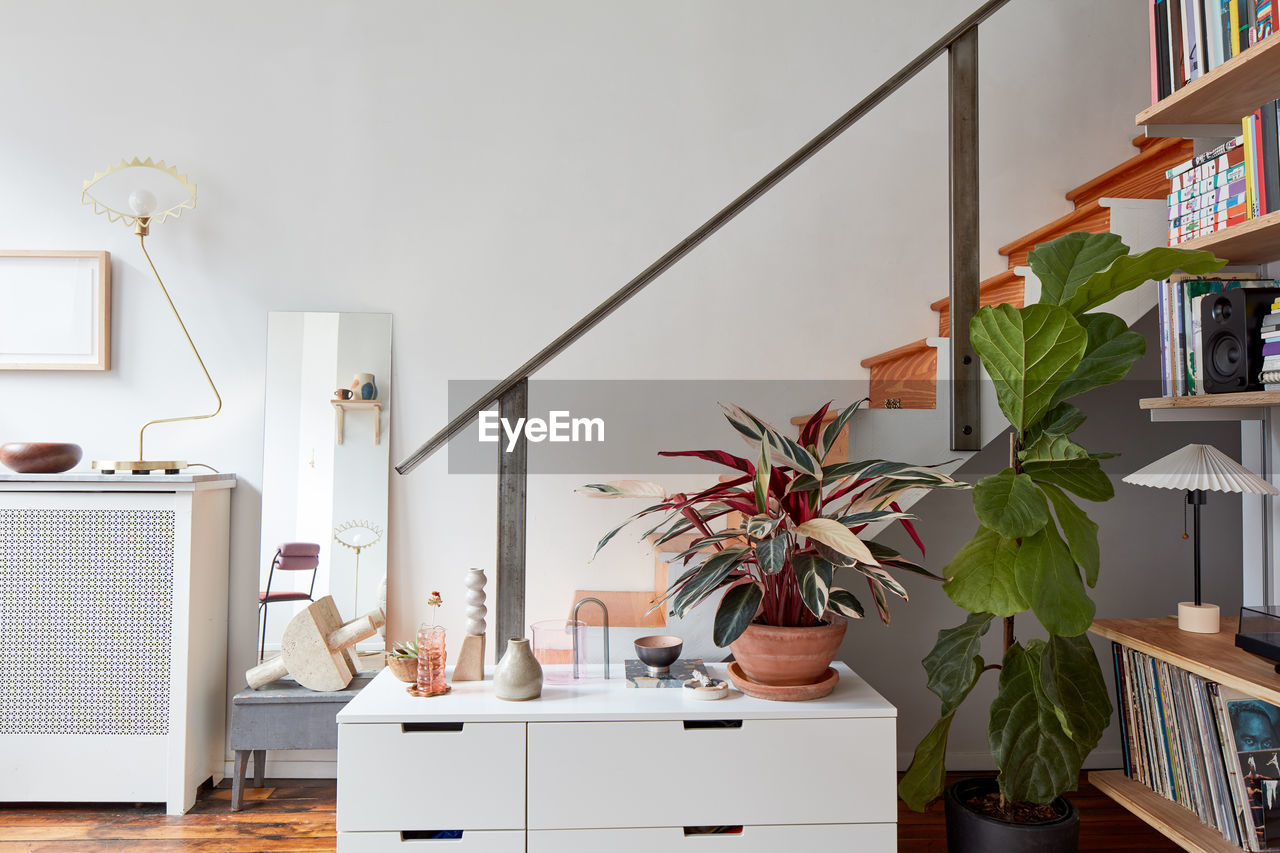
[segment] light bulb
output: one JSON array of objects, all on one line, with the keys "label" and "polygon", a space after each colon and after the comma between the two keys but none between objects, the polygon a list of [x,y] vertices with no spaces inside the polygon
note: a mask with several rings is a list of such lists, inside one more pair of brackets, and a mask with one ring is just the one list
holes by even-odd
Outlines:
[{"label": "light bulb", "polygon": [[144,217],[148,217],[154,212],[156,205],[156,198],[154,194],[145,189],[137,189],[131,193],[128,200],[131,209],[137,216]]}]

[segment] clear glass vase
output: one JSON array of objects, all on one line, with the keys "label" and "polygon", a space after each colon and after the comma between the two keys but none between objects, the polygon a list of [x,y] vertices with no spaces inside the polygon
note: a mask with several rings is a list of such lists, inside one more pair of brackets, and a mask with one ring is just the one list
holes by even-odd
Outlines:
[{"label": "clear glass vase", "polygon": [[431,696],[445,694],[448,690],[445,680],[446,654],[446,633],[444,627],[425,624],[420,625],[418,633],[418,660],[416,690],[419,695]]}]

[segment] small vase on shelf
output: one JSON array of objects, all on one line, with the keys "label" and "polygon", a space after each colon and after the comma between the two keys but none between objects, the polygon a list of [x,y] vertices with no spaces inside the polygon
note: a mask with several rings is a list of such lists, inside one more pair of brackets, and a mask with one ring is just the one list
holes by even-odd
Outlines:
[{"label": "small vase on shelf", "polygon": [[510,701],[524,701],[538,698],[542,691],[543,675],[541,666],[532,653],[528,640],[524,638],[510,638],[505,653],[495,669],[494,682],[495,695],[500,699]]},{"label": "small vase on shelf", "polygon": [[424,624],[420,628],[418,634],[418,657],[417,678],[414,695],[427,696],[441,695],[449,691],[445,681],[446,651],[445,639],[446,633],[443,627]]}]

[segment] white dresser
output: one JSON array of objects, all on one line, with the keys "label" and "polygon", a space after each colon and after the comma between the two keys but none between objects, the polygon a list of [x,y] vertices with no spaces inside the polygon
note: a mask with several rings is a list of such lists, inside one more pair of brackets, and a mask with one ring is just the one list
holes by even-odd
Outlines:
[{"label": "white dresser", "polygon": [[[459,683],[448,696],[426,699],[407,696],[404,685],[384,671],[339,713],[337,820],[339,853],[448,850],[469,853],[646,853],[657,850],[747,853],[816,847],[886,853],[896,849],[896,709],[844,665],[836,664],[842,679],[830,697],[807,702],[766,702],[733,692],[720,702],[695,702],[676,689],[628,689],[622,679],[590,681],[577,686],[546,684],[540,700],[509,704],[493,697],[491,682]],[[461,831],[461,838],[432,839],[439,831]],[[732,828],[730,833],[710,834],[711,827]]]},{"label": "white dresser", "polygon": [[182,814],[194,803],[197,786],[207,778],[222,779],[225,734],[229,497],[235,475],[0,475],[0,801],[166,802],[168,814]]}]

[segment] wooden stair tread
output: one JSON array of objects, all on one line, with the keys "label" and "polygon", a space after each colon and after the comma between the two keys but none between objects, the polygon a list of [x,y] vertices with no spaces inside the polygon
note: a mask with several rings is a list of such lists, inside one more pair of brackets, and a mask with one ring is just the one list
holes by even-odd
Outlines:
[{"label": "wooden stair tread", "polygon": [[[1004,303],[1013,304],[1016,308],[1024,305],[1025,279],[1015,271],[1010,268],[987,279],[980,283],[980,307]],[[930,307],[939,313],[939,337],[949,337],[950,311],[950,300],[948,296],[931,303]]]},{"label": "wooden stair tread", "polygon": [[1100,233],[1110,229],[1110,210],[1100,204],[1097,199],[1081,205],[1076,209],[1000,248],[999,253],[1008,257],[1010,270],[1027,264],[1027,253],[1041,243],[1046,242],[1060,236],[1077,231],[1085,231]]},{"label": "wooden stair tread", "polygon": [[1150,137],[1143,133],[1132,138],[1131,143],[1134,147],[1141,149],[1147,148],[1160,141],[1161,137]]},{"label": "wooden stair tread", "polygon": [[928,342],[927,338],[916,341],[876,355],[863,359],[860,363],[862,367],[870,369],[902,358],[911,355],[934,349]]},{"label": "wooden stair tread", "polygon": [[1169,184],[1165,174],[1168,169],[1190,159],[1194,154],[1194,146],[1190,140],[1172,137],[1161,139],[1155,139],[1153,143],[1144,147],[1137,155],[1068,192],[1065,197],[1078,205],[1103,197],[1132,198],[1163,198],[1169,193]]}]

